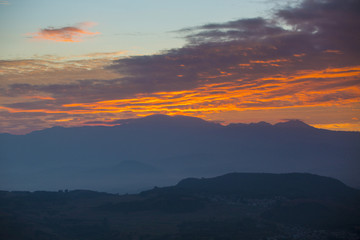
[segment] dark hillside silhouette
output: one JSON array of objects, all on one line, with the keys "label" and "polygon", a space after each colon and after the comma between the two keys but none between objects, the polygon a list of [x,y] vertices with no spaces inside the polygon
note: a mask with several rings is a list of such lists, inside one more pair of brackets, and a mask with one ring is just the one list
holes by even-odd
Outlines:
[{"label": "dark hillside silhouette", "polygon": [[196,179],[184,179],[174,186],[154,189],[133,195],[118,195],[84,190],[49,192],[42,191],[30,192],[14,192],[0,191],[0,239],[11,239],[15,240],[28,239],[44,240],[49,239],[107,240],[124,239],[141,239],[145,240],[162,239],[252,239],[256,240],[271,239],[323,239],[356,240],[360,237],[358,230],[360,215],[360,191],[349,187],[335,179],[310,174],[294,173],[287,174],[231,173],[219,177]]}]

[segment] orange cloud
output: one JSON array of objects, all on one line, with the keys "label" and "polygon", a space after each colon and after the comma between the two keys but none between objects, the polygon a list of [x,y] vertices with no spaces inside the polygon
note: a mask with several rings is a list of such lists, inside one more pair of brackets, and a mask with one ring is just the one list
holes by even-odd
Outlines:
[{"label": "orange cloud", "polygon": [[78,42],[82,41],[82,38],[86,36],[96,35],[100,33],[98,32],[91,32],[86,29],[93,26],[97,24],[90,22],[83,22],[85,23],[81,23],[76,26],[72,26],[60,28],[49,28],[41,29],[38,33],[28,34],[31,35],[33,39],[48,40],[58,42]]},{"label": "orange cloud", "polygon": [[[14,113],[41,113],[52,114],[59,113],[69,115],[83,115],[112,114],[116,115],[130,113],[136,116],[142,116],[157,113],[173,115],[180,114],[200,117],[211,114],[233,111],[239,111],[296,107],[304,107],[327,106],[354,104],[360,102],[360,88],[357,83],[360,75],[360,66],[352,66],[354,67],[335,68],[319,70],[298,71],[291,75],[278,75],[271,77],[259,78],[251,82],[245,82],[241,79],[226,82],[214,83],[206,83],[193,89],[177,91],[162,91],[151,93],[139,93],[127,98],[101,101],[93,101],[86,103],[66,103],[60,105],[54,101],[54,105],[47,103],[39,107],[23,108],[19,105],[0,107],[4,110]],[[42,100],[55,100],[51,97],[31,96],[31,98]],[[221,75],[229,75],[225,71]],[[213,76],[207,76],[210,80]],[[341,84],[338,83],[341,78]]]},{"label": "orange cloud", "polygon": [[311,124],[312,126],[318,128],[322,128],[337,131],[360,131],[360,123],[336,123],[332,124]]},{"label": "orange cloud", "polygon": [[[138,94],[133,98],[119,99],[89,103],[80,103],[64,104],[63,106],[68,113],[76,114],[103,113],[117,113],[132,112],[138,115],[158,113],[175,114],[182,114],[196,116],[231,111],[238,111],[262,109],[271,109],[291,107],[329,106],[331,105],[352,104],[360,101],[360,88],[352,84],[336,85],[340,77],[350,82],[353,81],[353,76],[360,76],[360,66],[312,71],[300,71],[294,75],[260,79],[256,80],[262,84],[250,83],[245,85],[241,83],[241,79],[234,82],[229,82],[206,84],[195,89],[180,91],[159,92],[150,94]],[[320,79],[318,81],[309,81],[314,78]],[[326,84],[321,80],[326,80]]]},{"label": "orange cloud", "polygon": [[72,118],[68,118],[64,119],[60,119],[54,120],[56,122],[66,122],[71,121],[74,119]]},{"label": "orange cloud", "polygon": [[56,99],[48,96],[28,96],[24,98],[34,99],[47,100],[54,100]]}]

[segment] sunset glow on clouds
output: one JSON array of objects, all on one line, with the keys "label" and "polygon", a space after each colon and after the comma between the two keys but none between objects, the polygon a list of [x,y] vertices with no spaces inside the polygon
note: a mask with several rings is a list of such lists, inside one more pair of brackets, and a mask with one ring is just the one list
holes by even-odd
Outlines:
[{"label": "sunset glow on clouds", "polygon": [[71,26],[59,28],[53,28],[53,27],[41,29],[39,32],[31,34],[27,34],[29,35],[34,39],[44,40],[48,40],[58,42],[78,42],[82,41],[82,38],[89,36],[100,34],[99,32],[92,32],[87,30],[87,28],[89,28],[98,24],[90,22],[85,22],[79,24],[75,26]]},{"label": "sunset glow on clouds", "polygon": [[[278,10],[271,19],[258,18],[244,19],[222,23],[214,23],[178,30],[188,43],[181,48],[172,49],[153,55],[123,56],[124,52],[97,54],[70,59],[46,58],[35,60],[0,61],[0,132],[23,133],[52,126],[115,125],[122,119],[138,117],[154,114],[185,115],[201,117],[208,120],[224,122],[275,121],[298,118],[314,126],[338,130],[360,130],[360,36],[357,30],[360,26],[359,2],[353,0],[337,1],[339,0],[313,1],[307,0],[297,6],[283,8]],[[78,36],[60,28],[54,38],[76,40]]]}]

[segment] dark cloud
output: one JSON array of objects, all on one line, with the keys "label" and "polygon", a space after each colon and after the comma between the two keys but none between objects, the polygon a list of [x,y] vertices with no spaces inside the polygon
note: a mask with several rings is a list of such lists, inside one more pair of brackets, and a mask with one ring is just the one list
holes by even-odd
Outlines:
[{"label": "dark cloud", "polygon": [[[170,84],[174,88],[181,88],[194,87],[203,80],[199,74],[214,75],[218,74],[218,70],[227,71],[241,64],[246,64],[253,60],[266,60],[283,58],[288,60],[288,64],[283,63],[279,65],[281,71],[291,71],[305,69],[322,69],[328,67],[342,67],[356,64],[360,59],[359,49],[360,35],[359,29],[360,23],[359,1],[349,0],[333,0],[323,1],[307,0],[295,7],[279,10],[272,19],[255,18],[251,19],[242,19],[220,24],[212,24],[180,30],[186,33],[189,45],[180,49],[171,50],[159,55],[134,57],[116,61],[111,68],[133,77],[132,82],[144,84],[150,87],[158,87],[168,89]],[[237,69],[232,71],[242,77],[247,73],[260,73],[265,74],[278,71],[275,64],[266,66],[262,64],[248,69]],[[342,55],[332,54],[328,54],[332,51],[339,51]],[[298,54],[303,54],[302,58],[294,57]],[[177,78],[180,74],[183,78]]]},{"label": "dark cloud", "polygon": [[279,10],[276,15],[283,20],[297,31],[306,32],[313,36],[314,42],[318,48],[329,49],[336,49],[346,51],[355,51],[359,52],[360,48],[358,43],[360,40],[360,34],[358,30],[360,23],[360,2],[356,0],[304,0],[298,7]]},{"label": "dark cloud", "polygon": [[255,38],[256,41],[259,36],[265,37],[264,36],[268,37],[284,33],[287,31],[271,21],[266,20],[262,18],[252,18],[248,19],[242,19],[221,24],[208,24],[203,26],[191,28],[184,30],[180,30],[180,32],[194,32],[187,35],[186,37],[190,44],[200,44],[206,42],[240,41],[241,40],[248,41],[251,39]]}]

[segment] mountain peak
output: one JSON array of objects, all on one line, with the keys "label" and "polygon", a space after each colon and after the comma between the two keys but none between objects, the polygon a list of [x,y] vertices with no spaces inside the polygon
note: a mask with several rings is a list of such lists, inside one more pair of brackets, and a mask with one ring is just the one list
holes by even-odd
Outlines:
[{"label": "mountain peak", "polygon": [[275,124],[274,126],[276,127],[289,128],[314,128],[309,125],[305,123],[300,120],[296,119],[291,119],[284,122],[280,122]]},{"label": "mountain peak", "polygon": [[252,123],[250,123],[249,126],[258,127],[271,127],[271,124],[264,121],[260,121],[262,122]]}]

